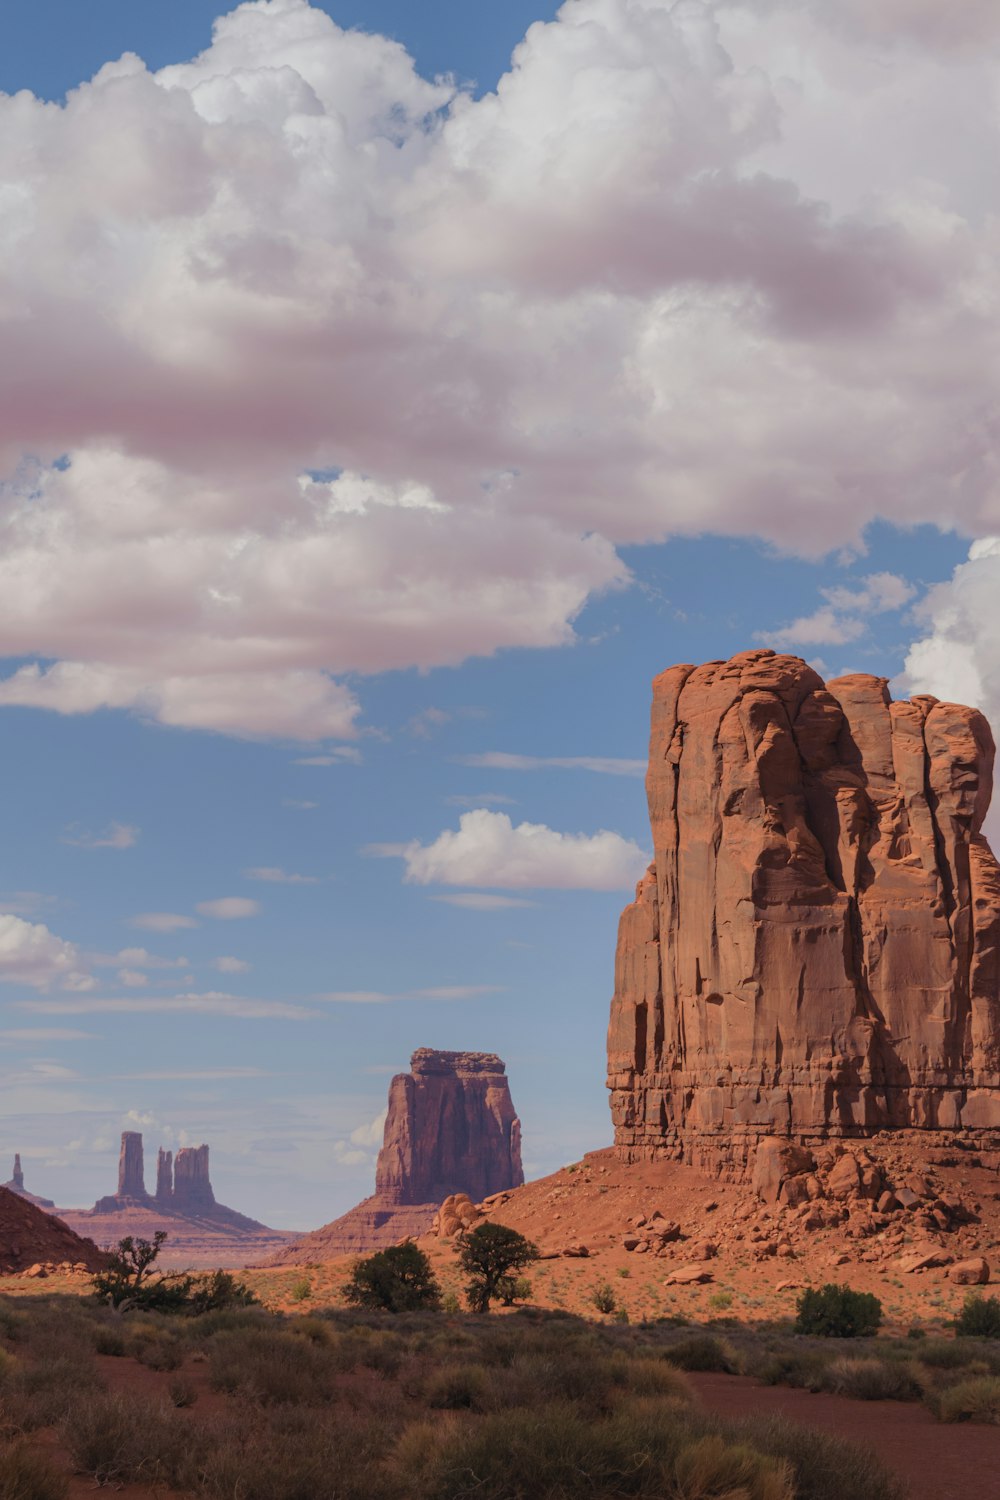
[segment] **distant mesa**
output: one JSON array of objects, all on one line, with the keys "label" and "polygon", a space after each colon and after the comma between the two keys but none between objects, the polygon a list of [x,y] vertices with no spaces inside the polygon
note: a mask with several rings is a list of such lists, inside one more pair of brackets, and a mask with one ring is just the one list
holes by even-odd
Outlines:
[{"label": "distant mesa", "polygon": [[111,1246],[128,1233],[148,1238],[159,1229],[169,1236],[162,1257],[163,1264],[192,1266],[224,1264],[234,1268],[274,1251],[290,1237],[217,1202],[209,1178],[209,1145],[179,1148],[176,1155],[162,1148],[158,1151],[155,1195],[149,1195],[145,1183],[143,1136],[138,1132],[126,1131],[121,1136],[117,1191],[98,1200],[90,1211],[66,1210],[59,1215],[77,1231],[91,1233],[101,1245]]},{"label": "distant mesa", "polygon": [[328,1259],[344,1253],[364,1253],[428,1231],[444,1199],[462,1193],[476,1201],[523,1184],[520,1122],[514,1110],[504,1064],[496,1054],[441,1051],[424,1048],[412,1053],[410,1073],[395,1075],[390,1085],[383,1143],[377,1160],[375,1193],[340,1218],[302,1238],[272,1258],[274,1265]]},{"label": "distant mesa", "polygon": [[627,1162],[679,1157],[735,1181],[749,1176],[761,1138],[784,1135],[806,1145],[894,1130],[1000,1132],[1000,867],[980,830],[991,799],[994,744],[988,723],[978,711],[925,696],[893,703],[882,678],[857,673],[825,683],[802,659],[761,649],[705,665],[672,667],[654,681],[647,793],[655,859],[621,919],[608,1047],[609,1082],[617,1151]]},{"label": "distant mesa", "polygon": [[24,1184],[24,1176],[19,1153],[15,1153],[12,1176],[10,1180],[3,1185],[6,1189],[38,1207],[47,1210],[52,1210],[55,1206],[53,1201],[42,1198],[27,1191]]}]

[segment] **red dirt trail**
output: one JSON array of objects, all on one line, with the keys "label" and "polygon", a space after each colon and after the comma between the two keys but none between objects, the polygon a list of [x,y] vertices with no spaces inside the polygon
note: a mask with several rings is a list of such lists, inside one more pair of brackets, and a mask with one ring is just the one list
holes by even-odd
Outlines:
[{"label": "red dirt trail", "polygon": [[695,1373],[687,1376],[706,1407],[721,1416],[739,1418],[755,1413],[781,1416],[803,1426],[817,1428],[841,1438],[869,1444],[889,1468],[908,1483],[910,1500],[997,1500],[1000,1495],[1000,1428],[969,1424],[951,1425],[938,1423],[922,1405],[887,1401],[862,1401],[792,1388],[758,1386],[751,1378],[712,1373]]}]

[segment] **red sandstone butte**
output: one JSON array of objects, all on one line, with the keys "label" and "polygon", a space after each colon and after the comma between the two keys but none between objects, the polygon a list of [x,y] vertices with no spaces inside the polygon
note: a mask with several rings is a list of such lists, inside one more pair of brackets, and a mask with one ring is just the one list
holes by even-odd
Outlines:
[{"label": "red sandstone butte", "polygon": [[519,1120],[515,1114],[504,1064],[496,1054],[440,1051],[424,1048],[412,1054],[410,1073],[396,1075],[391,1081],[383,1142],[376,1165],[376,1193],[344,1215],[272,1257],[272,1264],[302,1263],[348,1253],[363,1253],[428,1231],[444,1199],[461,1192],[476,1200],[523,1184]]},{"label": "red sandstone butte", "polygon": [[758,1137],[775,1133],[806,1142],[900,1128],[988,1130],[1000,1128],[1000,868],[980,830],[991,797],[994,744],[987,720],[975,710],[923,696],[892,703],[884,679],[858,673],[825,683],[802,659],[756,649],[722,662],[672,667],[654,680],[647,793],[655,859],[621,918],[608,1049],[616,1150],[627,1161],[679,1156],[728,1177],[745,1175]]}]

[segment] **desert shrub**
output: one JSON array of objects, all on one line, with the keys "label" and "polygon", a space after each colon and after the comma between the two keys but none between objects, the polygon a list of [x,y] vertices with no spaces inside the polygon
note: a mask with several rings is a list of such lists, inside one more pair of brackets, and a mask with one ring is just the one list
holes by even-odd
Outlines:
[{"label": "desert shrub", "polygon": [[182,1486],[196,1457],[198,1445],[197,1431],[171,1408],[124,1394],[95,1393],[78,1400],[64,1418],[60,1430],[77,1471],[93,1478],[97,1485],[122,1485],[139,1482]]},{"label": "desert shrub", "polygon": [[664,1351],[665,1358],[676,1367],[688,1371],[713,1371],[730,1373],[736,1368],[733,1352],[720,1338],[710,1334],[696,1334],[669,1344]]},{"label": "desert shrub", "polygon": [[289,1294],[291,1300],[295,1302],[299,1302],[310,1299],[312,1295],[312,1286],[310,1280],[303,1278],[293,1285]]},{"label": "desert shrub", "polygon": [[463,1236],[460,1254],[460,1266],[469,1278],[466,1287],[466,1295],[471,1310],[480,1313],[488,1311],[491,1302],[504,1294],[505,1284],[513,1278],[513,1273],[522,1270],[538,1258],[538,1248],[515,1230],[504,1225],[487,1222]]},{"label": "desert shrub", "polygon": [[949,1423],[968,1421],[1000,1425],[1000,1377],[993,1375],[981,1375],[960,1381],[938,1392],[934,1404],[939,1420]]},{"label": "desert shrub", "polygon": [[172,1371],[178,1369],[183,1362],[185,1351],[183,1344],[177,1339],[169,1336],[156,1336],[152,1338],[141,1338],[137,1340],[132,1351],[135,1359],[140,1363],[151,1369],[159,1371]]},{"label": "desert shrub", "polygon": [[961,1336],[983,1338],[1000,1338],[1000,1299],[970,1293],[966,1297],[960,1314],[955,1324],[956,1333]]},{"label": "desert shrub", "polygon": [[101,1386],[92,1357],[56,1356],[16,1364],[11,1368],[0,1390],[0,1408],[6,1425],[26,1432],[57,1423],[80,1396]]},{"label": "desert shrub", "polygon": [[813,1350],[777,1350],[763,1357],[749,1360],[745,1370],[763,1384],[772,1386],[783,1385],[815,1391],[819,1391],[825,1388],[827,1366],[829,1362],[826,1356]]},{"label": "desert shrub", "polygon": [[169,1398],[172,1406],[179,1409],[188,1408],[194,1405],[197,1400],[198,1393],[195,1385],[188,1377],[180,1376],[170,1382],[168,1389]]},{"label": "desert shrub", "polygon": [[430,1408],[449,1410],[467,1409],[483,1412],[491,1403],[493,1384],[489,1372],[482,1364],[461,1364],[439,1368],[430,1378],[424,1388],[424,1399]]},{"label": "desert shrub", "polygon": [[825,1368],[824,1388],[834,1393],[864,1400],[897,1400],[908,1401],[921,1399],[922,1389],[910,1364],[900,1360],[886,1360],[868,1357],[860,1358],[843,1357],[834,1360]]},{"label": "desert shrub", "polygon": [[973,1338],[927,1338],[916,1353],[916,1357],[921,1364],[935,1370],[947,1371],[963,1369],[973,1363],[982,1361],[985,1354],[989,1353],[989,1348]]},{"label": "desert shrub", "polygon": [[724,1311],[730,1308],[733,1302],[733,1297],[732,1293],[721,1289],[709,1295],[708,1304],[711,1309],[716,1312]]},{"label": "desert shrub", "polygon": [[283,1330],[234,1331],[217,1335],[208,1343],[209,1378],[213,1388],[232,1394],[238,1394],[261,1405],[286,1404],[316,1405],[326,1402],[332,1394],[339,1364],[333,1352]]},{"label": "desert shrub", "polygon": [[135,1308],[168,1312],[181,1310],[187,1303],[193,1283],[192,1278],[179,1275],[165,1275],[155,1271],[155,1266],[167,1236],[166,1231],[156,1231],[151,1241],[138,1236],[124,1236],[110,1254],[106,1265],[92,1277],[91,1284],[95,1297],[101,1302],[123,1312]]},{"label": "desert shrub", "polygon": [[662,1497],[665,1493],[689,1500],[735,1494],[746,1500],[794,1500],[789,1468],[780,1458],[766,1457],[746,1443],[730,1443],[723,1434],[692,1431],[671,1407],[657,1402],[637,1402],[597,1423],[566,1404],[552,1404],[531,1410],[505,1411],[484,1417],[473,1424],[414,1424],[403,1435],[394,1453],[394,1467],[421,1500],[458,1500],[474,1491],[478,1500],[551,1500],[580,1493],[580,1476],[586,1476],[586,1493],[595,1500],[614,1497]]},{"label": "desert shrub", "polygon": [[112,1327],[101,1327],[95,1332],[94,1343],[96,1353],[107,1356],[124,1357],[128,1351],[126,1337],[121,1329]]},{"label": "desert shrub", "polygon": [[685,1402],[692,1400],[691,1387],[680,1370],[662,1358],[629,1357],[624,1364],[625,1389],[632,1395],[639,1397],[658,1397]]},{"label": "desert shrub", "polygon": [[447,1314],[454,1315],[460,1312],[460,1303],[458,1297],[454,1292],[449,1292],[443,1296],[441,1306],[443,1311]]},{"label": "desert shrub", "polygon": [[31,1450],[21,1443],[14,1443],[0,1449],[0,1500],[64,1500],[68,1492],[67,1480],[45,1456]]},{"label": "desert shrub", "polygon": [[259,1300],[250,1288],[244,1283],[236,1280],[232,1273],[221,1270],[217,1270],[207,1276],[194,1278],[190,1286],[184,1310],[195,1316],[201,1316],[216,1312],[258,1306]]},{"label": "desert shrub", "polygon": [[881,1323],[882,1309],[879,1299],[870,1293],[857,1292],[847,1286],[829,1283],[818,1289],[808,1288],[802,1293],[797,1302],[796,1332],[818,1336],[843,1338],[868,1336],[876,1332]]},{"label": "desert shrub", "polygon": [[379,1454],[391,1439],[384,1426],[356,1417],[320,1417],[314,1412],[303,1413],[289,1407],[268,1412],[265,1421],[235,1413],[205,1429],[209,1440],[197,1474],[197,1492],[207,1500],[335,1500],[398,1500],[413,1493],[385,1478]]},{"label": "desert shrub", "polygon": [[369,1309],[379,1309],[397,1313],[423,1308],[436,1308],[440,1302],[440,1288],[433,1274],[428,1256],[411,1242],[405,1242],[374,1254],[356,1263],[344,1291],[347,1301],[357,1306]]},{"label": "desert shrub", "polygon": [[612,1314],[616,1310],[617,1300],[613,1288],[607,1281],[597,1286],[591,1294],[591,1302],[597,1311],[603,1314]]},{"label": "desert shrub", "polygon": [[734,1423],[711,1417],[700,1418],[707,1428],[720,1428],[750,1444],[758,1451],[782,1457],[790,1463],[797,1496],[802,1500],[905,1500],[906,1486],[884,1466],[870,1447],[845,1441],[812,1427],[799,1426],[781,1418],[755,1415]]}]

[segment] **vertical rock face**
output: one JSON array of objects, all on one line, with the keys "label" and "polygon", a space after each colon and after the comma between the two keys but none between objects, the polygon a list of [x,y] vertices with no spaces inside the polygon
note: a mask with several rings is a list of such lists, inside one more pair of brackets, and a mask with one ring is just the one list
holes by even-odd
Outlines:
[{"label": "vertical rock face", "polygon": [[865,1134],[894,1127],[1000,1128],[1000,869],[980,830],[991,796],[994,745],[988,724],[979,712],[926,697],[893,704],[881,678],[854,674],[826,683],[798,658],[757,650],[702,667],[674,667],[655,679],[647,792],[655,858],[621,920],[608,1051],[616,1146],[628,1160],[682,1154],[702,1165],[739,1174],[760,1134],[780,1133],[805,1139]]},{"label": "vertical rock face", "polygon": [[523,1184],[520,1144],[520,1123],[514,1111],[504,1065],[496,1054],[418,1050],[411,1056],[411,1073],[394,1076],[390,1087],[384,1141],[376,1167],[376,1198],[386,1205],[439,1203],[455,1192],[466,1192],[475,1202],[492,1193]]},{"label": "vertical rock face", "polygon": [[12,1176],[10,1185],[14,1191],[24,1191],[24,1180],[20,1154],[15,1152]]},{"label": "vertical rock face", "polygon": [[121,1139],[117,1197],[144,1199],[147,1197],[144,1181],[143,1141],[141,1132],[123,1132]]},{"label": "vertical rock face", "polygon": [[157,1157],[157,1181],[155,1197],[158,1204],[169,1204],[173,1197],[173,1159],[172,1152],[159,1147]]},{"label": "vertical rock face", "polygon": [[173,1203],[176,1211],[187,1213],[203,1212],[215,1207],[215,1199],[209,1178],[209,1146],[204,1144],[197,1147],[186,1147],[179,1150],[174,1161]]}]

